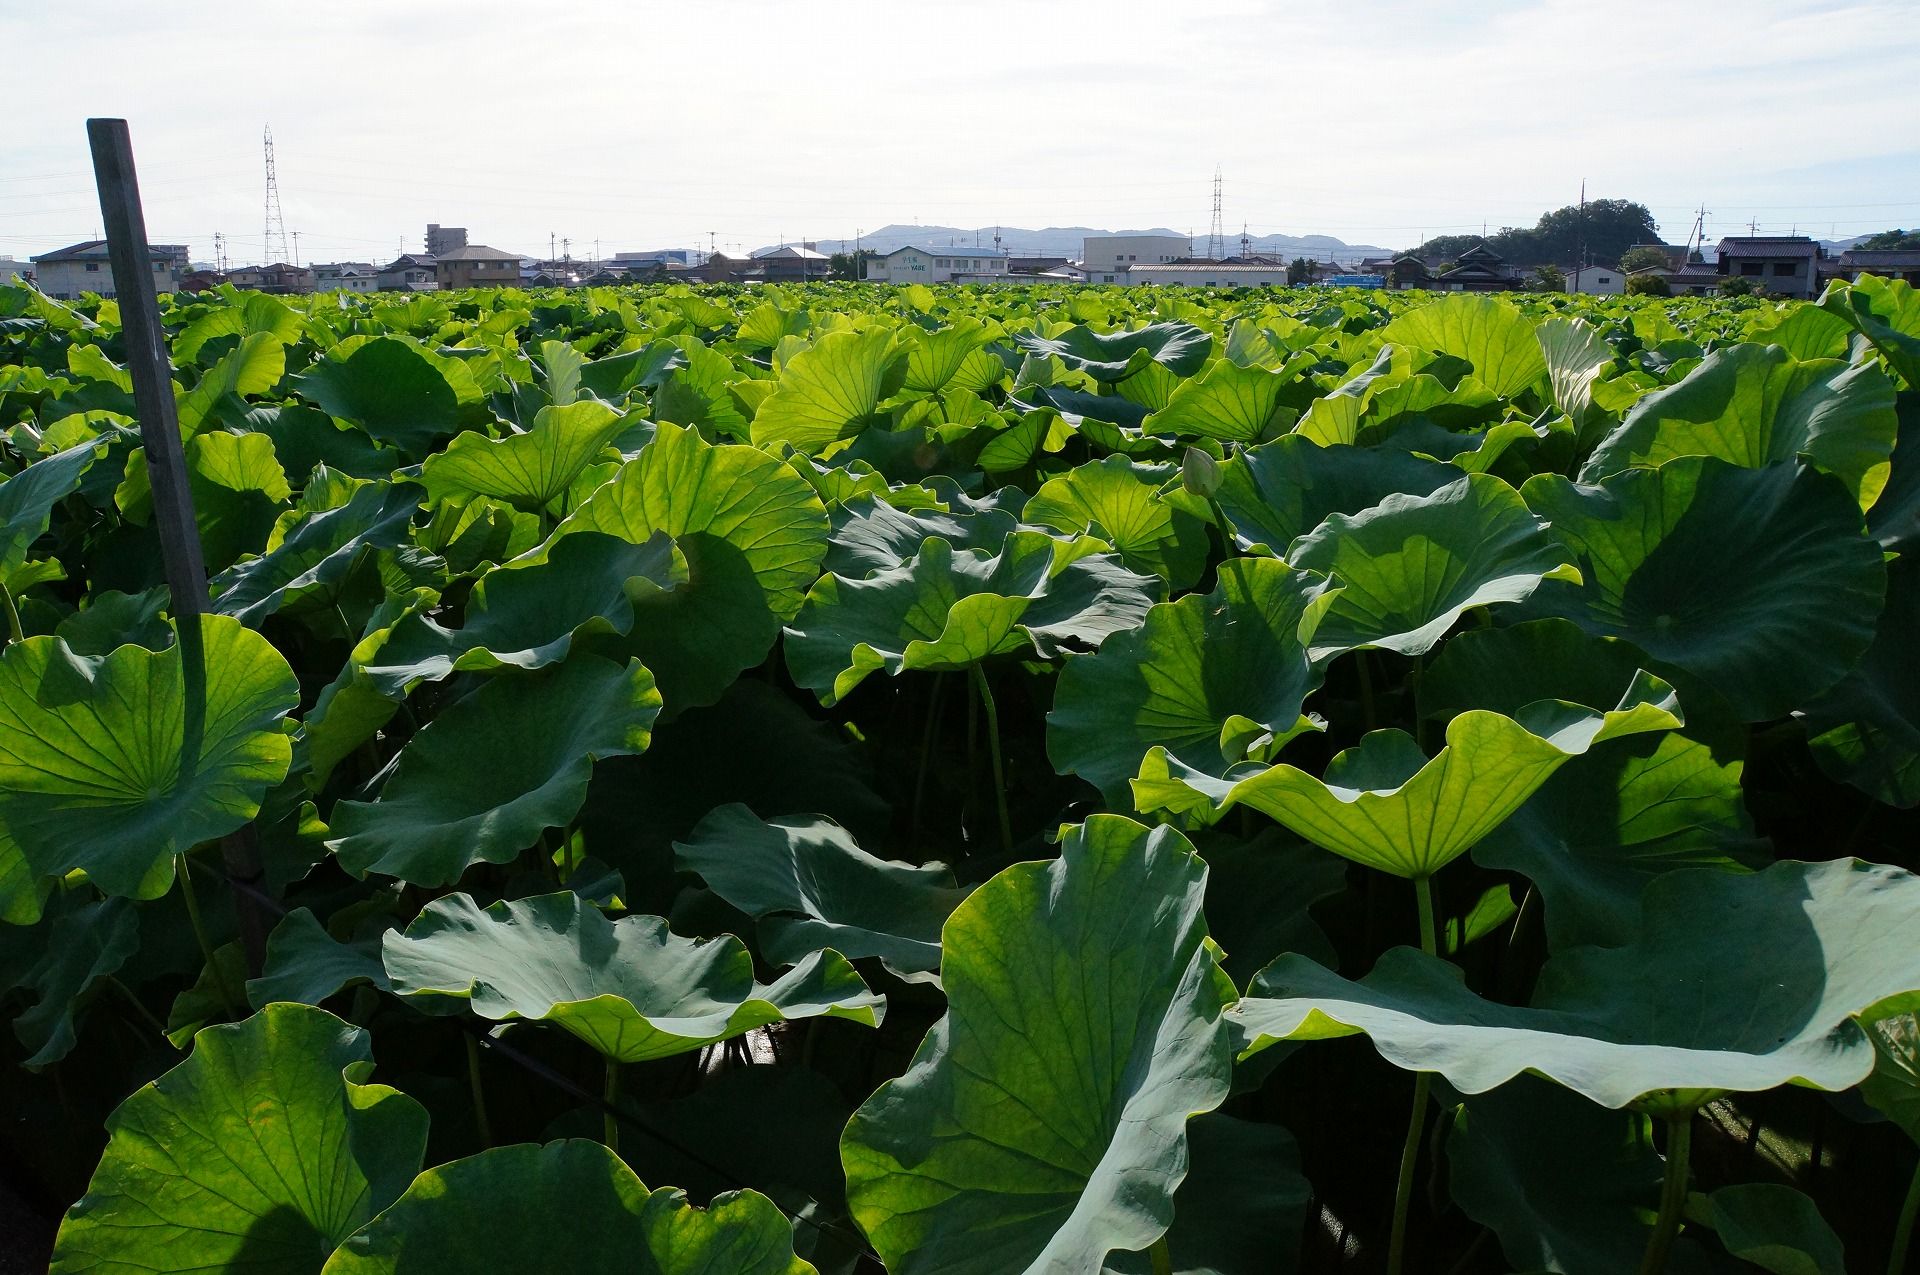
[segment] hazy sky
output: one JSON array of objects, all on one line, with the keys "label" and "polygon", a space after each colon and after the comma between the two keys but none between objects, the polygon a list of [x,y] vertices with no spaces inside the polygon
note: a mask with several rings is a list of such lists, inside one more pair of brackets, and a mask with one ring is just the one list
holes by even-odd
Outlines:
[{"label": "hazy sky", "polygon": [[1524,223],[1579,194],[1641,199],[1677,242],[1704,201],[1711,236],[1746,227],[1842,236],[1920,221],[1920,0],[1837,5],[1788,0],[1307,0],[1137,4],[1127,0],[978,0],[965,6],[898,0],[703,0],[700,4],[222,0],[0,0],[10,110],[0,134],[0,255],[28,256],[98,233],[83,121],[90,114],[130,119],[152,236],[211,258],[213,231],[225,231],[236,264],[262,253],[262,125],[272,124],[286,225],[301,232],[301,260],[380,259],[420,246],[426,221],[469,226],[475,242],[544,256],[550,233],[570,237],[574,255],[718,242],[722,250],[906,223],[1207,228],[1213,168],[1223,166],[1228,233],[1317,233],[1399,248],[1430,234]]}]

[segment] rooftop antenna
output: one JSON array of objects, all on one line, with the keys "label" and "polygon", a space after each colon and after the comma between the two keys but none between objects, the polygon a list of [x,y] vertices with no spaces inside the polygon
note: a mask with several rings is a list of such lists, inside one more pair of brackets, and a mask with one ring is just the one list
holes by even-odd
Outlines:
[{"label": "rooftop antenna", "polygon": [[1217,163],[1212,185],[1212,213],[1208,252],[1209,260],[1220,260],[1224,253],[1224,239],[1222,209],[1222,194],[1223,180],[1221,167]]},{"label": "rooftop antenna", "polygon": [[266,262],[286,261],[290,255],[277,183],[274,146],[270,125],[263,129],[265,175],[264,235],[263,252]]}]

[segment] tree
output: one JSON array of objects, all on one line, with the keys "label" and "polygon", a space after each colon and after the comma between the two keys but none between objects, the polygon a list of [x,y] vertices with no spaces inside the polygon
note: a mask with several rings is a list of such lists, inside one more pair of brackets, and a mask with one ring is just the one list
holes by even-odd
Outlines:
[{"label": "tree", "polygon": [[1672,296],[1671,287],[1666,279],[1658,275],[1635,275],[1627,279],[1625,285],[1625,294],[1631,295]]},{"label": "tree", "polygon": [[1755,295],[1760,289],[1753,279],[1735,275],[1722,279],[1718,286],[1718,291],[1722,296],[1731,297]]},{"label": "tree", "polygon": [[1643,246],[1629,249],[1618,258],[1618,267],[1621,272],[1628,273],[1643,269],[1662,268],[1668,265],[1668,256],[1658,248]]},{"label": "tree", "polygon": [[1512,266],[1525,267],[1578,259],[1583,247],[1589,260],[1616,260],[1634,243],[1659,242],[1659,227],[1646,206],[1630,200],[1603,199],[1588,201],[1585,206],[1571,205],[1543,214],[1533,228],[1505,227],[1490,236],[1454,235],[1431,238],[1414,251],[1422,255],[1455,258],[1466,249],[1482,243]]},{"label": "tree", "polygon": [[1872,235],[1854,245],[1856,249],[1877,251],[1884,250],[1920,249],[1920,229],[1910,231],[1896,228]]},{"label": "tree", "polygon": [[1293,260],[1287,267],[1287,281],[1289,285],[1301,285],[1313,282],[1317,276],[1317,265],[1303,256]]},{"label": "tree", "polygon": [[1529,281],[1530,290],[1537,291],[1559,292],[1566,290],[1566,275],[1555,265],[1541,265],[1534,268]]},{"label": "tree", "polygon": [[878,259],[880,254],[872,250],[862,250],[857,255],[839,251],[829,256],[829,277],[833,279],[848,280],[867,277],[867,263]]}]

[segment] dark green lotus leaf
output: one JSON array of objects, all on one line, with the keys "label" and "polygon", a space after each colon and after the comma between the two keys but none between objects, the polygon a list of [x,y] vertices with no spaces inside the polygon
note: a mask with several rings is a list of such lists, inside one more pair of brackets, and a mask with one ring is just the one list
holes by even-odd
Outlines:
[{"label": "dark green lotus leaf", "polygon": [[1021,513],[1026,521],[1070,533],[1089,533],[1112,544],[1130,570],[1159,576],[1177,590],[1191,587],[1204,568],[1209,546],[1202,522],[1160,498],[1159,491],[1173,475],[1170,467],[1139,464],[1119,455],[1075,468],[1040,485]]},{"label": "dark green lotus leaf", "polygon": [[359,426],[375,439],[416,457],[430,454],[439,441],[486,419],[482,390],[464,360],[438,355],[410,338],[388,335],[344,340],[326,359],[288,381],[290,390],[336,417]]},{"label": "dark green lotus leaf", "polygon": [[1920,990],[1920,950],[1909,940],[1920,913],[1920,878],[1893,867],[1843,860],[1818,863],[1783,861],[1752,875],[1696,870],[1666,873],[1647,886],[1638,933],[1627,946],[1578,948],[1552,957],[1541,972],[1531,1008],[1485,1001],[1467,989],[1457,967],[1411,948],[1392,948],[1360,983],[1346,981],[1301,956],[1283,956],[1257,978],[1251,995],[1232,1011],[1243,1058],[1281,1039],[1322,1039],[1364,1033],[1394,1066],[1439,1073],[1462,1092],[1478,1094],[1531,1070],[1611,1108],[1639,1100],[1655,1109],[1690,1110],[1722,1091],[1755,1092],[1790,1083],[1837,1091],[1856,1085],[1874,1069],[1875,1050],[1853,1016],[1909,1007]]},{"label": "dark green lotus leaf", "polygon": [[1920,390],[1920,291],[1905,281],[1867,276],[1850,283],[1840,281],[1830,285],[1819,301],[1820,308],[1838,317],[1872,343],[1891,369],[1901,376],[1909,389]]},{"label": "dark green lotus leaf", "polygon": [[542,512],[567,492],[580,475],[630,423],[625,416],[604,404],[592,399],[539,409],[528,431],[498,438],[472,431],[459,434],[443,450],[426,458],[420,473],[430,502],[481,495],[504,500],[525,512]]},{"label": "dark green lotus leaf", "polygon": [[242,1269],[276,1275],[315,1275],[340,1242],[396,1199],[420,1166],[426,1142],[427,1112],[408,1096],[386,1086],[363,1083],[373,1066],[368,1034],[316,1008],[282,1003],[238,1023],[199,1032],[190,1057],[124,1101],[106,1123],[111,1138],[88,1189],[61,1224],[51,1270],[62,1275],[99,1271],[195,1272]]},{"label": "dark green lotus leaf", "polygon": [[760,947],[767,960],[785,965],[827,948],[854,959],[876,957],[897,975],[911,981],[928,981],[940,964],[940,927],[969,891],[956,887],[952,872],[940,864],[915,865],[881,859],[862,850],[844,828],[823,816],[786,817],[763,821],[744,805],[728,804],[711,811],[685,840],[674,843],[677,866],[699,874],[722,900],[759,921]]},{"label": "dark green lotus leaf", "polygon": [[[1661,1194],[1663,1162],[1653,1145],[1651,1117],[1632,1110],[1610,1110],[1538,1077],[1523,1075],[1490,1091],[1468,1097],[1455,1111],[1446,1144],[1449,1191],[1466,1215],[1493,1230],[1513,1270],[1563,1272],[1567,1275],[1613,1275],[1637,1269],[1647,1245],[1651,1219]],[[1676,1239],[1666,1269],[1673,1275],[1731,1275],[1738,1267],[1688,1232]]]},{"label": "dark green lotus leaf", "polygon": [[856,496],[834,512],[830,546],[823,565],[825,570],[849,578],[861,578],[883,569],[897,567],[913,558],[929,538],[939,537],[956,549],[997,551],[1019,524],[1020,494],[1016,488],[1008,488],[977,502],[953,492],[947,499],[947,509],[918,508],[904,509],[878,497]]},{"label": "dark green lotus leaf", "polygon": [[1882,603],[1885,576],[1878,547],[1861,533],[1858,508],[1839,480],[1804,467],[1739,468],[1712,458],[1682,457],[1653,470],[1628,469],[1597,486],[1577,485],[1555,474],[1528,480],[1522,495],[1578,564],[1584,583],[1549,583],[1533,596],[1526,609],[1535,614],[1565,616],[1591,633],[1625,638],[1656,660],[1702,679],[1749,721],[1779,717],[1837,683],[1869,645]]},{"label": "dark green lotus leaf", "polygon": [[1289,435],[1241,452],[1220,466],[1220,486],[1215,498],[1239,543],[1246,548],[1280,552],[1335,514],[1356,515],[1397,493],[1418,497],[1428,495],[1461,477],[1455,468],[1401,451],[1340,445],[1322,446],[1301,435]]},{"label": "dark green lotus leaf", "polygon": [[1461,294],[1445,296],[1431,303],[1405,310],[1379,331],[1383,343],[1454,356],[1471,364],[1475,379],[1501,397],[1513,397],[1544,381],[1548,370],[1533,320],[1508,303],[1494,298]]},{"label": "dark green lotus leaf", "polygon": [[1464,613],[1473,607],[1525,600],[1546,580],[1578,582],[1580,575],[1564,550],[1511,486],[1491,475],[1470,474],[1425,495],[1396,494],[1357,514],[1332,513],[1318,528],[1293,542],[1284,557],[1296,567],[1331,575],[1341,588],[1311,640],[1310,653],[1316,660],[1345,651],[1375,647],[1415,656],[1432,648]]},{"label": "dark green lotus leaf", "polygon": [[878,1026],[885,1000],[871,991],[844,958],[831,950],[809,956],[769,985],[757,982],[751,956],[738,938],[686,939],[672,934],[663,918],[637,915],[611,922],[598,908],[569,891],[481,907],[463,893],[429,903],[406,929],[383,937],[383,963],[394,993],[436,1004],[457,998],[486,1019],[548,1021],[559,1025],[614,1062],[631,1063],[673,1056],[777,1022],[824,1016]]},{"label": "dark green lotus leaf", "polygon": [[246,396],[266,395],[280,382],[286,371],[286,347],[278,337],[265,331],[247,335],[213,363],[185,393],[177,396],[176,414],[183,437],[191,439],[203,429],[211,427],[230,407],[244,413]]},{"label": "dark green lotus leaf", "polygon": [[407,689],[404,681],[376,681],[360,661],[373,659],[398,626],[439,604],[440,594],[429,588],[397,589],[376,606],[363,627],[362,636],[332,681],[322,687],[305,713],[295,741],[294,769],[310,793],[323,787],[337,765],[370,740],[396,714]]},{"label": "dark green lotus leaf", "polygon": [[1411,735],[1398,729],[1374,730],[1329,762],[1323,780],[1288,764],[1245,763],[1219,778],[1189,768],[1160,747],[1149,753],[1133,786],[1138,808],[1212,819],[1236,804],[1248,804],[1320,846],[1366,866],[1407,878],[1426,878],[1465,852],[1512,814],[1567,761],[1610,739],[1675,728],[1682,723],[1671,687],[1645,673],[1636,673],[1613,708],[1605,709],[1550,698],[1528,704],[1511,717],[1481,709],[1458,714],[1448,723],[1445,745],[1429,760]]},{"label": "dark green lotus leaf", "polygon": [[1908,1011],[1877,1018],[1868,1025],[1868,1034],[1875,1051],[1874,1071],[1860,1084],[1861,1095],[1878,1111],[1897,1124],[1916,1142],[1920,1142],[1920,1014]]},{"label": "dark green lotus leaf", "polygon": [[1017,345],[1037,355],[1057,357],[1068,368],[1084,372],[1103,383],[1119,382],[1142,370],[1150,363],[1160,364],[1179,377],[1190,377],[1201,371],[1212,351],[1213,337],[1200,329],[1182,322],[1161,322],[1132,331],[1100,333],[1085,325],[1072,326],[1051,339],[1031,332],[1014,334]]},{"label": "dark green lotus leaf", "polygon": [[929,1031],[906,1074],[884,1085],[858,1109],[840,1142],[852,1212],[890,1272],[1099,1272],[1109,1252],[1143,1250],[1164,1234],[1174,1218],[1173,1195],[1188,1170],[1187,1121],[1224,1101],[1231,1081],[1220,1006],[1233,992],[1217,966],[1200,914],[1207,870],[1179,833],[1099,814],[1063,836],[1057,861],[1009,867],[973,893],[948,919],[943,938],[948,1013]]},{"label": "dark green lotus leaf", "polygon": [[1270,370],[1260,367],[1247,367],[1220,358],[1199,375],[1178,382],[1164,405],[1147,417],[1143,427],[1150,433],[1180,437],[1201,437],[1250,443],[1261,440],[1291,421],[1293,413],[1282,411],[1282,395],[1300,383],[1298,370]]},{"label": "dark green lotus leaf", "polygon": [[587,637],[598,634],[627,634],[635,622],[635,601],[682,584],[687,573],[670,537],[661,531],[642,544],[596,532],[578,532],[557,540],[543,563],[495,568],[482,577],[470,592],[462,627],[449,629],[416,610],[403,615],[375,642],[364,641],[352,658],[381,694],[397,696],[419,680],[436,681],[460,671],[492,672],[507,668],[535,669],[560,662]]},{"label": "dark green lotus leaf", "polygon": [[1861,660],[1836,686],[1809,705],[1802,715],[1809,737],[1808,743],[1820,768],[1833,778],[1851,784],[1880,802],[1905,810],[1920,805],[1920,663],[1914,659],[1913,645],[1920,632],[1920,565],[1909,553],[1889,566],[1886,602],[1876,627],[1874,640]]},{"label": "dark green lotus leaf", "polygon": [[751,439],[756,447],[771,447],[785,443],[810,456],[887,418],[879,405],[898,391],[907,373],[908,349],[890,329],[876,328],[871,330],[832,332],[791,358],[780,372],[773,393],[761,403],[752,420]]},{"label": "dark green lotus leaf", "polygon": [[835,704],[874,671],[959,670],[999,654],[1030,650],[1050,659],[1077,645],[1096,648],[1110,635],[1140,625],[1160,588],[1158,580],[1128,571],[1099,541],[1083,538],[1068,542],[1037,531],[1008,534],[997,556],[978,549],[956,553],[944,539],[929,539],[915,559],[856,581],[829,574],[815,585],[783,641],[789,669],[796,682],[818,695],[823,705]]},{"label": "dark green lotus leaf", "polygon": [[346,871],[361,877],[377,872],[423,886],[451,885],[474,862],[508,863],[549,828],[563,827],[580,811],[596,759],[644,752],[662,702],[650,672],[636,660],[623,665],[586,654],[534,673],[494,679],[435,718],[403,747],[376,801],[339,801],[332,812],[330,848]]},{"label": "dark green lotus leaf", "polygon": [[1267,557],[1224,561],[1214,592],[1153,606],[1141,627],[1112,637],[1098,653],[1072,657],[1063,669],[1048,723],[1048,754],[1058,770],[1081,775],[1101,789],[1110,804],[1123,810],[1133,804],[1128,786],[1151,748],[1164,748],[1184,766],[1218,777],[1243,760],[1268,758],[1289,740],[1321,725],[1304,711],[1304,700],[1321,684],[1322,670],[1308,659],[1307,644],[1333,597],[1325,579]]},{"label": "dark green lotus leaf", "polygon": [[1233,838],[1214,828],[1195,834],[1196,844],[1209,869],[1206,910],[1211,938],[1225,951],[1220,964],[1237,986],[1246,986],[1261,969],[1285,952],[1301,953],[1336,968],[1337,953],[1310,911],[1314,904],[1345,889],[1348,865],[1282,828],[1267,826],[1250,839]]},{"label": "dark green lotus leaf", "polygon": [[652,441],[559,527],[558,538],[576,531],[600,531],[643,545],[660,531],[669,535],[686,563],[687,584],[641,601],[631,635],[615,648],[640,657],[657,678],[671,712],[714,702],[741,671],[761,663],[778,638],[781,624],[797,613],[827,549],[828,518],[812,487],[776,457],[749,447],[707,444],[696,431],[662,423]]},{"label": "dark green lotus leaf", "polygon": [[1115,394],[1098,394],[1063,387],[1032,385],[1020,389],[1021,398],[1010,400],[1010,406],[1029,413],[1051,409],[1070,427],[1081,430],[1093,422],[1124,430],[1140,430],[1150,413],[1146,407]]},{"label": "dark green lotus leaf", "polygon": [[32,463],[0,483],[0,572],[9,572],[23,565],[34,542],[47,531],[53,507],[75,491],[96,459],[106,451],[106,437],[94,437]]},{"label": "dark green lotus leaf", "polygon": [[384,478],[405,463],[399,452],[381,446],[361,430],[336,423],[326,412],[304,404],[288,403],[257,406],[239,418],[249,430],[271,439],[280,462],[292,480],[299,480],[312,473],[317,466],[324,465],[333,471],[363,479]]},{"label": "dark green lotus leaf", "polygon": [[[1279,1125],[1237,1119],[1216,1111],[1196,1117],[1187,1126],[1192,1168],[1174,1195],[1174,1223],[1166,1236],[1173,1275],[1233,1275],[1257,1271],[1277,1275],[1297,1269],[1295,1262],[1314,1192],[1301,1171],[1299,1147],[1290,1133]],[[1152,1266],[1148,1254],[1114,1253],[1102,1269],[1120,1275],[1147,1275]]]},{"label": "dark green lotus leaf", "polygon": [[1700,1222],[1716,1231],[1729,1254],[1773,1275],[1848,1275],[1842,1243],[1809,1197],[1787,1185],[1759,1182],[1722,1187],[1708,1194],[1698,1208]]},{"label": "dark green lotus leaf", "polygon": [[[610,403],[619,403],[635,388],[657,389],[676,371],[687,366],[687,358],[671,341],[659,340],[629,351],[583,362],[577,368],[577,388]],[[557,403],[572,402],[571,398],[555,397]]]},{"label": "dark green lotus leaf", "polygon": [[241,561],[211,579],[213,609],[255,626],[274,613],[289,608],[330,605],[355,567],[377,551],[405,545],[422,492],[411,483],[370,483],[357,487],[345,503],[278,526],[263,555]]},{"label": "dark green lotus leaf", "polygon": [[96,992],[139,950],[139,921],[134,905],[127,899],[112,898],[86,903],[52,920],[38,960],[25,972],[17,986],[33,994],[36,1002],[13,1020],[13,1033],[30,1053],[22,1065],[34,1070],[64,1058],[76,1043],[77,1017]]},{"label": "dark green lotus leaf", "polygon": [[266,791],[285,777],[292,756],[284,719],[298,704],[298,685],[285,659],[267,641],[224,616],[201,620],[206,680],[200,696],[189,696],[178,643],[159,652],[128,644],[98,658],[79,656],[56,637],[37,637],[6,647],[0,658],[0,917],[22,924],[40,916],[40,883],[80,869],[106,895],[156,899],[172,886],[174,856],[252,820]]},{"label": "dark green lotus leaf", "polygon": [[1373,363],[1311,403],[1294,432],[1320,445],[1376,443],[1410,423],[1423,421],[1441,428],[1469,428],[1499,417],[1501,396],[1471,376],[1443,377],[1421,368],[1440,367],[1451,373],[1459,368],[1458,360],[1388,346],[1379,350]]},{"label": "dark green lotus leaf", "polygon": [[298,908],[285,915],[269,937],[261,977],[246,981],[245,990],[249,1004],[257,1010],[277,1001],[316,1005],[349,986],[367,983],[382,991],[391,990],[381,959],[380,934],[394,923],[382,918],[370,927],[372,932],[344,942],[331,936],[308,908]]},{"label": "dark green lotus leaf", "polygon": [[522,1144],[500,1147],[424,1171],[390,1209],[345,1241],[325,1265],[325,1275],[461,1275],[481,1271],[618,1271],[641,1275],[811,1275],[815,1268],[794,1256],[790,1224],[769,1199],[751,1190],[722,1194],[706,1209],[694,1208],[677,1188],[649,1191],[616,1154],[596,1142],[574,1139],[544,1145]]},{"label": "dark green lotus leaf", "polygon": [[1715,350],[1684,378],[1639,400],[1618,427],[1600,442],[1579,473],[1582,483],[1597,483],[1628,468],[1655,468],[1680,456],[1712,456],[1738,466],[1758,468],[1803,457],[1842,480],[1864,509],[1873,506],[1888,479],[1896,429],[1894,387],[1885,374],[1872,364],[1851,365],[1838,359],[1796,360],[1780,347],[1740,343]]}]

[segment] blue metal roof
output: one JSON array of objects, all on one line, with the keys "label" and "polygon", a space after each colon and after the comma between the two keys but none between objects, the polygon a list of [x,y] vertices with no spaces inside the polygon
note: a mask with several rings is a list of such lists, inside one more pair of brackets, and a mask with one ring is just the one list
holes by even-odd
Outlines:
[{"label": "blue metal roof", "polygon": [[914,245],[906,245],[886,255],[890,256],[910,250],[933,256],[977,258],[998,258],[1006,255],[1004,252],[988,248],[964,247],[958,246],[927,248]]}]

